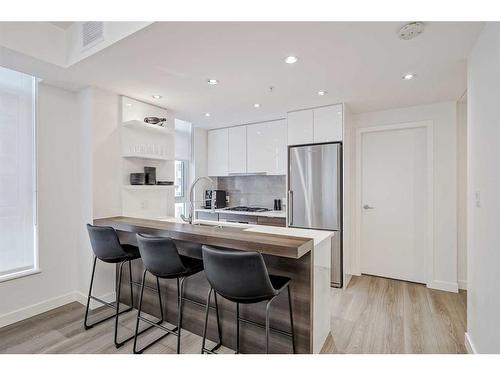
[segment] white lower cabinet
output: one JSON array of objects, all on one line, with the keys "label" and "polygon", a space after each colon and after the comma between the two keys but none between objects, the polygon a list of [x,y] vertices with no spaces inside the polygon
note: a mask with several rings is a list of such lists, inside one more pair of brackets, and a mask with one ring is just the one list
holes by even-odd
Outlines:
[{"label": "white lower cabinet", "polygon": [[287,160],[286,156],[287,144],[286,135],[287,133],[285,120],[279,120],[250,125],[247,126],[247,173],[265,173],[271,175],[282,175],[286,174],[286,168]]},{"label": "white lower cabinet", "polygon": [[227,176],[229,164],[228,163],[229,152],[228,148],[229,144],[228,133],[228,128],[223,129],[217,129],[208,131],[208,155],[207,159],[208,165],[208,176]]}]

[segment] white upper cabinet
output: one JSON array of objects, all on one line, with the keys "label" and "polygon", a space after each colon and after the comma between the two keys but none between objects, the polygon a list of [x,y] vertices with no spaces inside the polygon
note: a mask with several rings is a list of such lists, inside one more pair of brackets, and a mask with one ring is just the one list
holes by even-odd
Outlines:
[{"label": "white upper cabinet", "polygon": [[239,126],[237,127],[233,127],[228,129],[228,170],[229,174],[236,173],[247,173],[247,131],[246,126]]},{"label": "white upper cabinet", "polygon": [[313,109],[313,137],[314,143],[342,141],[343,135],[343,127],[342,104],[341,104]]},{"label": "white upper cabinet", "polygon": [[220,129],[212,130],[208,131],[208,176],[228,176],[228,129],[226,128],[224,129]]},{"label": "white upper cabinet", "polygon": [[288,145],[293,145],[306,144],[313,143],[313,109],[299,111],[289,112],[287,118],[287,129]]},{"label": "white upper cabinet", "polygon": [[247,127],[247,173],[265,173],[271,175],[282,175],[286,174],[286,149],[287,151],[286,139],[287,129],[285,120],[281,120],[249,125]]}]

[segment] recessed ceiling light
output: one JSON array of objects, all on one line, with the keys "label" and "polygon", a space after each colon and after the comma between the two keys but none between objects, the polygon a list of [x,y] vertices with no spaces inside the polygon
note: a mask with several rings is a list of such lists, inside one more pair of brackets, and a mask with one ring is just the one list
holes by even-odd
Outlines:
[{"label": "recessed ceiling light", "polygon": [[260,108],[260,104],[258,103],[256,103],[252,106],[254,106],[254,108]]},{"label": "recessed ceiling light", "polygon": [[205,117],[210,117],[211,115],[211,114],[207,112],[207,113],[204,114]]},{"label": "recessed ceiling light", "polygon": [[163,97],[160,95],[153,95],[151,96],[155,99],[160,99]]},{"label": "recessed ceiling light", "polygon": [[293,64],[297,62],[298,61],[298,57],[292,55],[287,57],[286,57],[284,61],[288,64]]},{"label": "recessed ceiling light", "polygon": [[130,107],[133,105],[130,103],[126,103],[126,106]]},{"label": "recessed ceiling light", "polygon": [[316,93],[320,96],[323,96],[327,94],[327,91],[321,90]]},{"label": "recessed ceiling light", "polygon": [[207,81],[209,85],[216,85],[220,82],[216,79],[208,79]]},{"label": "recessed ceiling light", "polygon": [[413,73],[409,73],[405,74],[402,78],[405,80],[410,80],[414,78],[415,78],[415,74]]}]

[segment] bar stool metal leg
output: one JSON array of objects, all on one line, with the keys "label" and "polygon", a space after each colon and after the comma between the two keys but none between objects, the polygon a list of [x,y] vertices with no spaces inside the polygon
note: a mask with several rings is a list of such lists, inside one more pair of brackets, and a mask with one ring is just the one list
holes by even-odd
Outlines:
[{"label": "bar stool metal leg", "polygon": [[136,325],[134,338],[133,349],[134,354],[138,354],[142,352],[142,350],[140,351],[137,350],[137,341],[138,333],[140,318],[140,313],[141,315],[143,296],[145,283],[145,279],[147,270],[144,270],[142,279],[142,283],[140,293],[138,308],[138,312],[136,321]]},{"label": "bar stool metal leg", "polygon": [[94,256],[94,258],[92,272],[89,290],[85,315],[84,322],[84,327],[86,330],[91,328],[95,323],[93,325],[89,325],[87,324],[89,309],[93,284],[95,272],[96,267],[97,257]]},{"label": "bar stool metal leg", "polygon": [[205,311],[205,316],[204,325],[203,336],[202,341],[201,354],[204,354],[205,352],[205,345],[207,329],[208,322],[209,308],[211,294],[213,290],[213,288],[210,288],[208,293]]},{"label": "bar stool metal leg", "polygon": [[116,307],[115,324],[114,339],[115,347],[118,348],[124,344],[127,340],[121,341],[123,342],[118,342],[117,336],[119,315],[120,314],[119,309],[120,304],[121,284],[121,279],[123,270],[123,266],[125,262],[121,262],[119,266],[118,279],[116,289]]},{"label": "bar stool metal leg", "polygon": [[185,277],[178,279],[178,326],[177,324],[178,330],[177,350],[177,354],[180,354],[180,348],[181,332],[182,318],[183,296],[183,292]]},{"label": "bar stool metal leg", "polygon": [[133,290],[133,284],[132,273],[131,262],[129,259],[128,263],[129,267],[129,277],[130,295],[130,302],[131,300],[130,306],[132,306],[134,305]]},{"label": "bar stool metal leg", "polygon": [[[97,259],[99,258],[95,257],[94,258],[93,266],[88,296],[87,301],[86,311],[84,321],[84,327],[86,331],[96,325],[111,319],[116,318],[116,304],[106,302],[99,298],[92,295],[92,291],[95,274]],[[95,300],[107,307],[115,310],[115,314],[97,321],[91,324],[88,324],[88,319],[90,307],[90,300]],[[131,306],[126,309],[119,312],[121,314],[131,311],[134,308]]]},{"label": "bar stool metal leg", "polygon": [[295,354],[296,353],[295,338],[294,330],[293,315],[292,309],[291,298],[290,286],[288,283],[287,289],[288,293],[288,297],[289,311],[290,316],[291,336],[292,340],[293,354]]},{"label": "bar stool metal leg", "polygon": [[269,335],[270,325],[270,321],[269,317],[270,311],[269,311],[271,303],[274,299],[273,297],[272,299],[267,302],[266,307],[266,320],[265,325],[266,345],[266,354],[270,353],[269,352]]},{"label": "bar stool metal leg", "polygon": [[239,354],[240,352],[240,330],[239,307],[239,303],[236,303],[236,333],[237,331],[236,338],[236,353],[234,354]]},{"label": "bar stool metal leg", "polygon": [[211,349],[205,349],[205,344],[208,324],[208,320],[210,305],[210,300],[213,289],[214,288],[210,288],[208,293],[205,311],[205,317],[203,334],[202,343],[201,354],[207,353],[216,354],[215,352],[221,345],[222,341],[220,324],[217,297],[216,293],[214,292],[215,307],[217,323],[218,336],[219,340],[217,344]]},{"label": "bar stool metal leg", "polygon": [[[142,279],[141,290],[139,300],[138,309],[135,332],[134,337],[134,341],[133,350],[134,354],[139,354],[148,348],[168,335],[168,334],[173,333],[177,330],[177,326],[172,330],[168,329],[160,325],[164,320],[164,315],[163,311],[161,295],[161,291],[158,277],[156,277],[156,281],[160,310],[160,321],[154,322],[146,318],[141,316],[143,299],[147,270],[144,270]],[[154,327],[156,327],[166,331],[166,333],[148,344],[139,350],[137,347],[137,339],[140,334]],[[139,331],[139,326],[140,320],[141,320],[149,324],[149,326],[141,331]]]},{"label": "bar stool metal leg", "polygon": [[216,316],[219,340],[218,345],[211,350],[215,350],[219,348],[222,344],[222,338],[220,321],[219,314],[217,297],[217,293],[214,291],[215,308],[216,312]]}]

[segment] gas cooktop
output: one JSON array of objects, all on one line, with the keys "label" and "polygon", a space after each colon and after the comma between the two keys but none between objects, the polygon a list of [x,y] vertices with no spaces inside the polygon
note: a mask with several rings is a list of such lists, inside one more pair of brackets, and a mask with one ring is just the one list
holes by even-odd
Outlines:
[{"label": "gas cooktop", "polygon": [[230,207],[224,208],[224,210],[233,211],[256,212],[262,212],[271,211],[269,208],[255,207],[239,206],[235,206],[237,207]]}]

